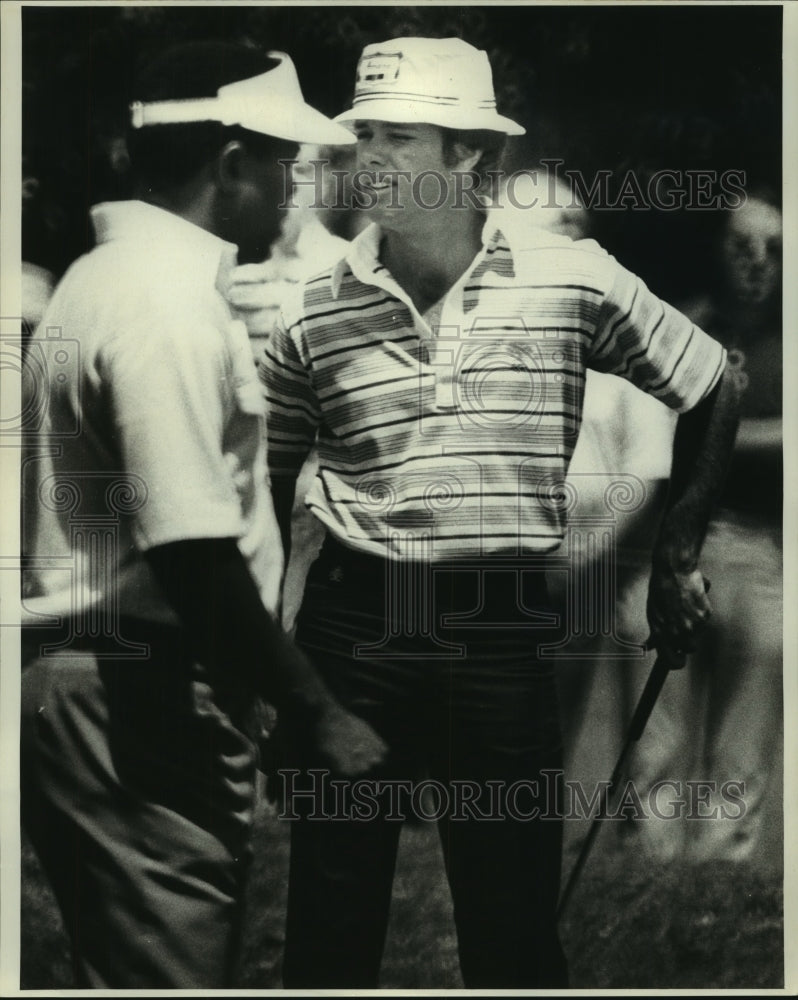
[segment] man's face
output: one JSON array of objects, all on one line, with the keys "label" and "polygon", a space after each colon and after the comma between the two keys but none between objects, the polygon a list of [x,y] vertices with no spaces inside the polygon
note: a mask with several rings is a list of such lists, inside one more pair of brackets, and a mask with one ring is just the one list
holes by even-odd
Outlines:
[{"label": "man's face", "polygon": [[275,140],[270,150],[246,149],[241,162],[239,195],[234,218],[230,220],[234,230],[230,239],[239,246],[239,263],[261,262],[269,256],[270,247],[280,234],[281,225],[286,209],[279,206],[290,204],[291,187],[291,168],[278,161],[296,159],[297,144]]},{"label": "man's face", "polygon": [[777,208],[757,198],[750,198],[743,206],[730,214],[722,247],[725,276],[732,295],[741,303],[748,305],[759,305],[769,301],[778,290],[781,277],[782,217]]},{"label": "man's face", "polygon": [[360,120],[355,123],[355,134],[357,138],[357,175],[363,191],[364,204],[385,229],[405,230],[417,226],[439,210],[443,210],[454,201],[456,195],[454,175],[460,164],[445,161],[443,133],[439,127],[429,124],[392,123],[370,120]]}]

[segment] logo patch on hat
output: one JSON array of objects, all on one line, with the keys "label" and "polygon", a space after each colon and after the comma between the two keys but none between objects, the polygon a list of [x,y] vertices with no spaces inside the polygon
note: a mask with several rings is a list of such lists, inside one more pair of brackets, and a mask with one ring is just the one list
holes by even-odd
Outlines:
[{"label": "logo patch on hat", "polygon": [[402,53],[375,53],[359,62],[357,74],[357,85],[366,87],[373,84],[389,82],[398,78],[400,65],[402,58]]}]

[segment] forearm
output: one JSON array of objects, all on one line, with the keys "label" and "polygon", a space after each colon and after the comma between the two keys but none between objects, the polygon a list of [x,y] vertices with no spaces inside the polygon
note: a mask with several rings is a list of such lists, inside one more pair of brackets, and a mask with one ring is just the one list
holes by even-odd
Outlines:
[{"label": "forearm", "polygon": [[256,585],[234,538],[188,540],[162,545],[148,551],[145,556],[166,596],[184,624],[194,655],[227,683],[238,684],[261,695],[278,707],[301,719],[314,719],[331,704],[331,696],[309,661],[288,638],[263,605]]},{"label": "forearm", "polygon": [[712,393],[692,410],[679,417],[674,438],[670,486],[663,516],[654,548],[654,564],[685,573],[695,570],[712,511],[720,496],[734,445],[739,419],[739,391],[733,375],[727,368]]}]

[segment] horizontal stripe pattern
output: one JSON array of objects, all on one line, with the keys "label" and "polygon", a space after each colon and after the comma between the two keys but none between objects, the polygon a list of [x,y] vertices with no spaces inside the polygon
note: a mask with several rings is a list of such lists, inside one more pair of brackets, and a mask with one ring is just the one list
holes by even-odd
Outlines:
[{"label": "horizontal stripe pattern", "polygon": [[[358,89],[353,104],[353,110],[366,103],[373,101],[382,101],[388,99],[409,102],[445,106],[463,106],[462,98],[458,96],[432,95],[414,91],[401,91],[388,86],[382,89],[375,89],[376,83],[370,82],[366,79],[358,84]],[[488,99],[483,99],[468,105],[467,110],[474,108],[481,110],[492,110],[496,108],[496,100]]]},{"label": "horizontal stripe pattern", "polygon": [[319,470],[306,502],[334,535],[352,547],[397,558],[412,558],[421,536],[429,540],[434,559],[552,551],[564,535],[566,508],[562,487],[579,430],[587,366],[624,377],[680,412],[694,406],[714,385],[726,360],[722,347],[647,289],[644,284],[591,241],[573,241],[527,226],[506,231],[495,226],[468,275],[447,295],[437,331],[430,331],[410,300],[378,260],[379,230],[371,226],[353,244],[345,260],[308,282],[284,312],[262,358],[261,373],[269,407],[269,458],[272,477],[295,478],[312,446],[318,444]]}]

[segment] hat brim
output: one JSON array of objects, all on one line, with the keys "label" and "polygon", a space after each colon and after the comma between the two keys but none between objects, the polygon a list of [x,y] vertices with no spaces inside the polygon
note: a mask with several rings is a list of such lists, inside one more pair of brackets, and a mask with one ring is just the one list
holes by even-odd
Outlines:
[{"label": "hat brim", "polygon": [[300,143],[338,145],[351,144],[357,141],[351,131],[336,123],[308,105],[300,104],[290,104],[276,107],[269,101],[265,106],[248,108],[236,117],[236,122],[246,129],[279,138]]},{"label": "hat brim", "polygon": [[460,107],[437,106],[415,101],[397,101],[393,99],[373,99],[359,102],[352,108],[336,116],[332,121],[349,125],[359,120],[364,121],[371,120],[395,123],[432,124],[441,127],[463,130],[495,131],[509,135],[525,135],[526,128],[492,110],[476,109],[464,109]]}]

